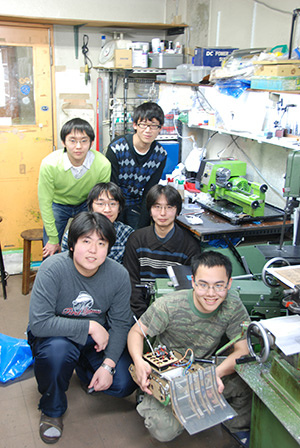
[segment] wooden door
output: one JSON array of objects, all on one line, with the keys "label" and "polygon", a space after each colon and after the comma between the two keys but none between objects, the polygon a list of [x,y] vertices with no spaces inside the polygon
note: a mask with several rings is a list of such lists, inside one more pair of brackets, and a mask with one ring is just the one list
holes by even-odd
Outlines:
[{"label": "wooden door", "polygon": [[42,222],[38,204],[37,189],[38,177],[41,160],[53,150],[53,119],[51,61],[51,47],[50,43],[51,27],[0,22],[0,187],[1,191],[0,208],[0,215],[2,219],[0,230],[2,249],[8,251],[22,248],[23,241],[20,234],[23,230],[42,227]]}]

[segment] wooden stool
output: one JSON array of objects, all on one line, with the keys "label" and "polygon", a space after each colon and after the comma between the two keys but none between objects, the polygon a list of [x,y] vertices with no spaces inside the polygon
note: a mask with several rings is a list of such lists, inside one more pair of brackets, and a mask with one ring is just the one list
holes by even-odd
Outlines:
[{"label": "wooden stool", "polygon": [[23,245],[23,263],[22,286],[22,294],[25,295],[29,294],[30,287],[33,282],[37,272],[33,272],[30,270],[31,254],[31,241],[39,241],[43,242],[43,229],[29,229],[31,230],[26,230],[21,233],[21,236],[24,240]]}]

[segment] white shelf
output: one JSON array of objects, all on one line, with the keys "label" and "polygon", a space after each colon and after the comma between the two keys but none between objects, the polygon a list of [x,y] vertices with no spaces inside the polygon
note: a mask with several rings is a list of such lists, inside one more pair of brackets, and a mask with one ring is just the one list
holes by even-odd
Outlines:
[{"label": "white shelf", "polygon": [[152,75],[161,74],[165,74],[168,69],[152,68],[140,68],[136,67],[130,68],[124,69],[126,68],[108,68],[101,66],[94,66],[93,68],[99,71],[110,72],[121,72],[123,75],[124,71],[129,72],[129,75],[148,74]]},{"label": "white shelf", "polygon": [[265,143],[275,145],[294,150],[300,150],[300,136],[299,141],[295,139],[291,138],[283,137],[282,138],[274,137],[270,139],[265,138],[264,136],[260,136],[252,134],[248,132],[229,131],[221,128],[217,128],[204,125],[200,126],[192,125],[194,126],[189,126],[190,128],[201,129],[213,132],[217,132],[220,134],[232,135],[253,140],[257,141],[259,143]]}]

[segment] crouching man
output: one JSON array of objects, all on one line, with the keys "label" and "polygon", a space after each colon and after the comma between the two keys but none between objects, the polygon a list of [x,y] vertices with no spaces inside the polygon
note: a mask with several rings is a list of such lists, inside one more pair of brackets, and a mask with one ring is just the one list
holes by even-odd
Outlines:
[{"label": "crouching man", "polygon": [[[230,291],[232,267],[229,258],[212,250],[193,257],[191,264],[192,270],[192,289],[177,291],[159,298],[150,306],[131,329],[128,336],[128,348],[134,362],[138,384],[145,393],[143,401],[137,406],[137,410],[141,416],[145,418],[145,425],[149,430],[152,436],[163,442],[172,440],[184,430],[172,413],[171,406],[164,406],[154,398],[149,388],[151,367],[143,358],[143,333],[152,337],[156,337],[155,345],[161,344],[166,346],[169,350],[175,350],[183,355],[188,348],[192,349],[196,358],[210,358],[216,351],[224,334],[231,340],[241,333],[241,325],[243,321],[250,321],[247,311],[236,293]],[[251,390],[235,372],[234,368],[237,358],[248,354],[247,340],[241,339],[234,344],[232,353],[216,367],[216,374],[219,393],[224,393],[225,397],[238,414],[235,418],[224,423],[234,437],[244,441],[246,447],[249,440],[251,405]]]},{"label": "crouching man", "polygon": [[132,320],[130,305],[131,286],[128,273],[124,267],[107,256],[116,239],[114,225],[104,216],[94,212],[82,212],[75,217],[70,226],[68,239],[69,251],[51,256],[43,262],[38,272],[31,295],[29,317],[28,340],[35,358],[34,369],[39,391],[42,395],[39,405],[41,411],[40,436],[45,443],[56,443],[61,436],[63,429],[62,417],[67,408],[67,399],[66,395],[74,368],[84,388],[120,397],[129,396],[136,387],[131,378],[128,370],[131,360],[126,348],[126,339]]}]

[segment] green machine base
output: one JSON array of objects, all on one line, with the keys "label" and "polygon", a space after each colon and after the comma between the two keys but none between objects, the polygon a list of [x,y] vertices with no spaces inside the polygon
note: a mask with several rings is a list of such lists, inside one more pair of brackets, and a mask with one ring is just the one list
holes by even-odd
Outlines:
[{"label": "green machine base", "polygon": [[300,442],[300,371],[288,362],[276,351],[272,351],[267,362],[262,364],[256,362],[252,364],[237,365],[236,369],[238,373],[254,392],[253,397],[251,425],[251,429],[250,448],[299,448]]}]

